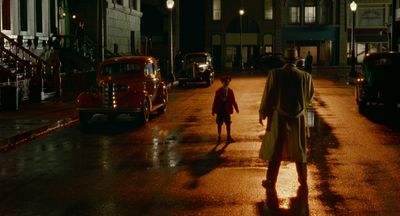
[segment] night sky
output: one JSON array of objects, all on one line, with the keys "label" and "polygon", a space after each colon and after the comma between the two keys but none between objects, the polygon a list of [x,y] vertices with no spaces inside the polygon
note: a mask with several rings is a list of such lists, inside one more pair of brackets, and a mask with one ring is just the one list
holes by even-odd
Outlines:
[{"label": "night sky", "polygon": [[204,51],[205,47],[204,31],[205,27],[204,14],[205,4],[205,0],[181,0],[180,3],[181,8],[180,8],[181,36],[180,34],[181,49],[183,53],[193,51]]}]

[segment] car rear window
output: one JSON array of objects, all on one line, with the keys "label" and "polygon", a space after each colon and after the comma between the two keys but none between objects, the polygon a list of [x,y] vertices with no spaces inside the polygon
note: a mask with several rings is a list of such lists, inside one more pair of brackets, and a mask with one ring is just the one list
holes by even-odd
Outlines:
[{"label": "car rear window", "polygon": [[136,74],[143,73],[142,67],[140,64],[134,63],[124,63],[122,64],[112,64],[103,66],[101,74],[104,76],[111,75],[115,75],[132,74]]}]

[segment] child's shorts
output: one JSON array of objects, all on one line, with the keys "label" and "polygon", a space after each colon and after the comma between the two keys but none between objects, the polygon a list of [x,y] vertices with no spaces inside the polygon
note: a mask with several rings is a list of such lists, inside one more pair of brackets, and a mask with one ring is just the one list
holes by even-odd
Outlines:
[{"label": "child's shorts", "polygon": [[231,116],[228,114],[217,114],[216,121],[216,122],[218,125],[222,125],[223,123],[227,124],[231,124]]}]

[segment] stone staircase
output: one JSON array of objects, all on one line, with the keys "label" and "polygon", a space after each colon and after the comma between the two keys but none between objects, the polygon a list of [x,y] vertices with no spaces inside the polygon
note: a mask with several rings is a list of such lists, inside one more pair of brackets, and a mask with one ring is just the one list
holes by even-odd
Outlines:
[{"label": "stone staircase", "polygon": [[47,56],[49,58],[45,59],[22,45],[6,35],[0,32],[0,96],[1,102],[0,106],[4,107],[10,100],[14,100],[13,104],[10,109],[18,109],[18,103],[25,100],[36,101],[41,101],[55,96],[61,92],[60,61],[56,54],[52,53]]}]

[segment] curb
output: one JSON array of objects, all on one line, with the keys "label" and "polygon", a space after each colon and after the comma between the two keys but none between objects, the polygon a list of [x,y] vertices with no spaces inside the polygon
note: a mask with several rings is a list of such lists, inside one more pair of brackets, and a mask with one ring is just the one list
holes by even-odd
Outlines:
[{"label": "curb", "polygon": [[77,122],[79,121],[78,117],[70,117],[72,118],[67,118],[59,120],[56,122],[51,124],[47,124],[30,129],[25,131],[18,134],[2,140],[0,140],[0,152],[5,152],[16,147],[17,146],[24,143],[35,139],[41,136],[49,133],[56,130],[67,126]]}]

